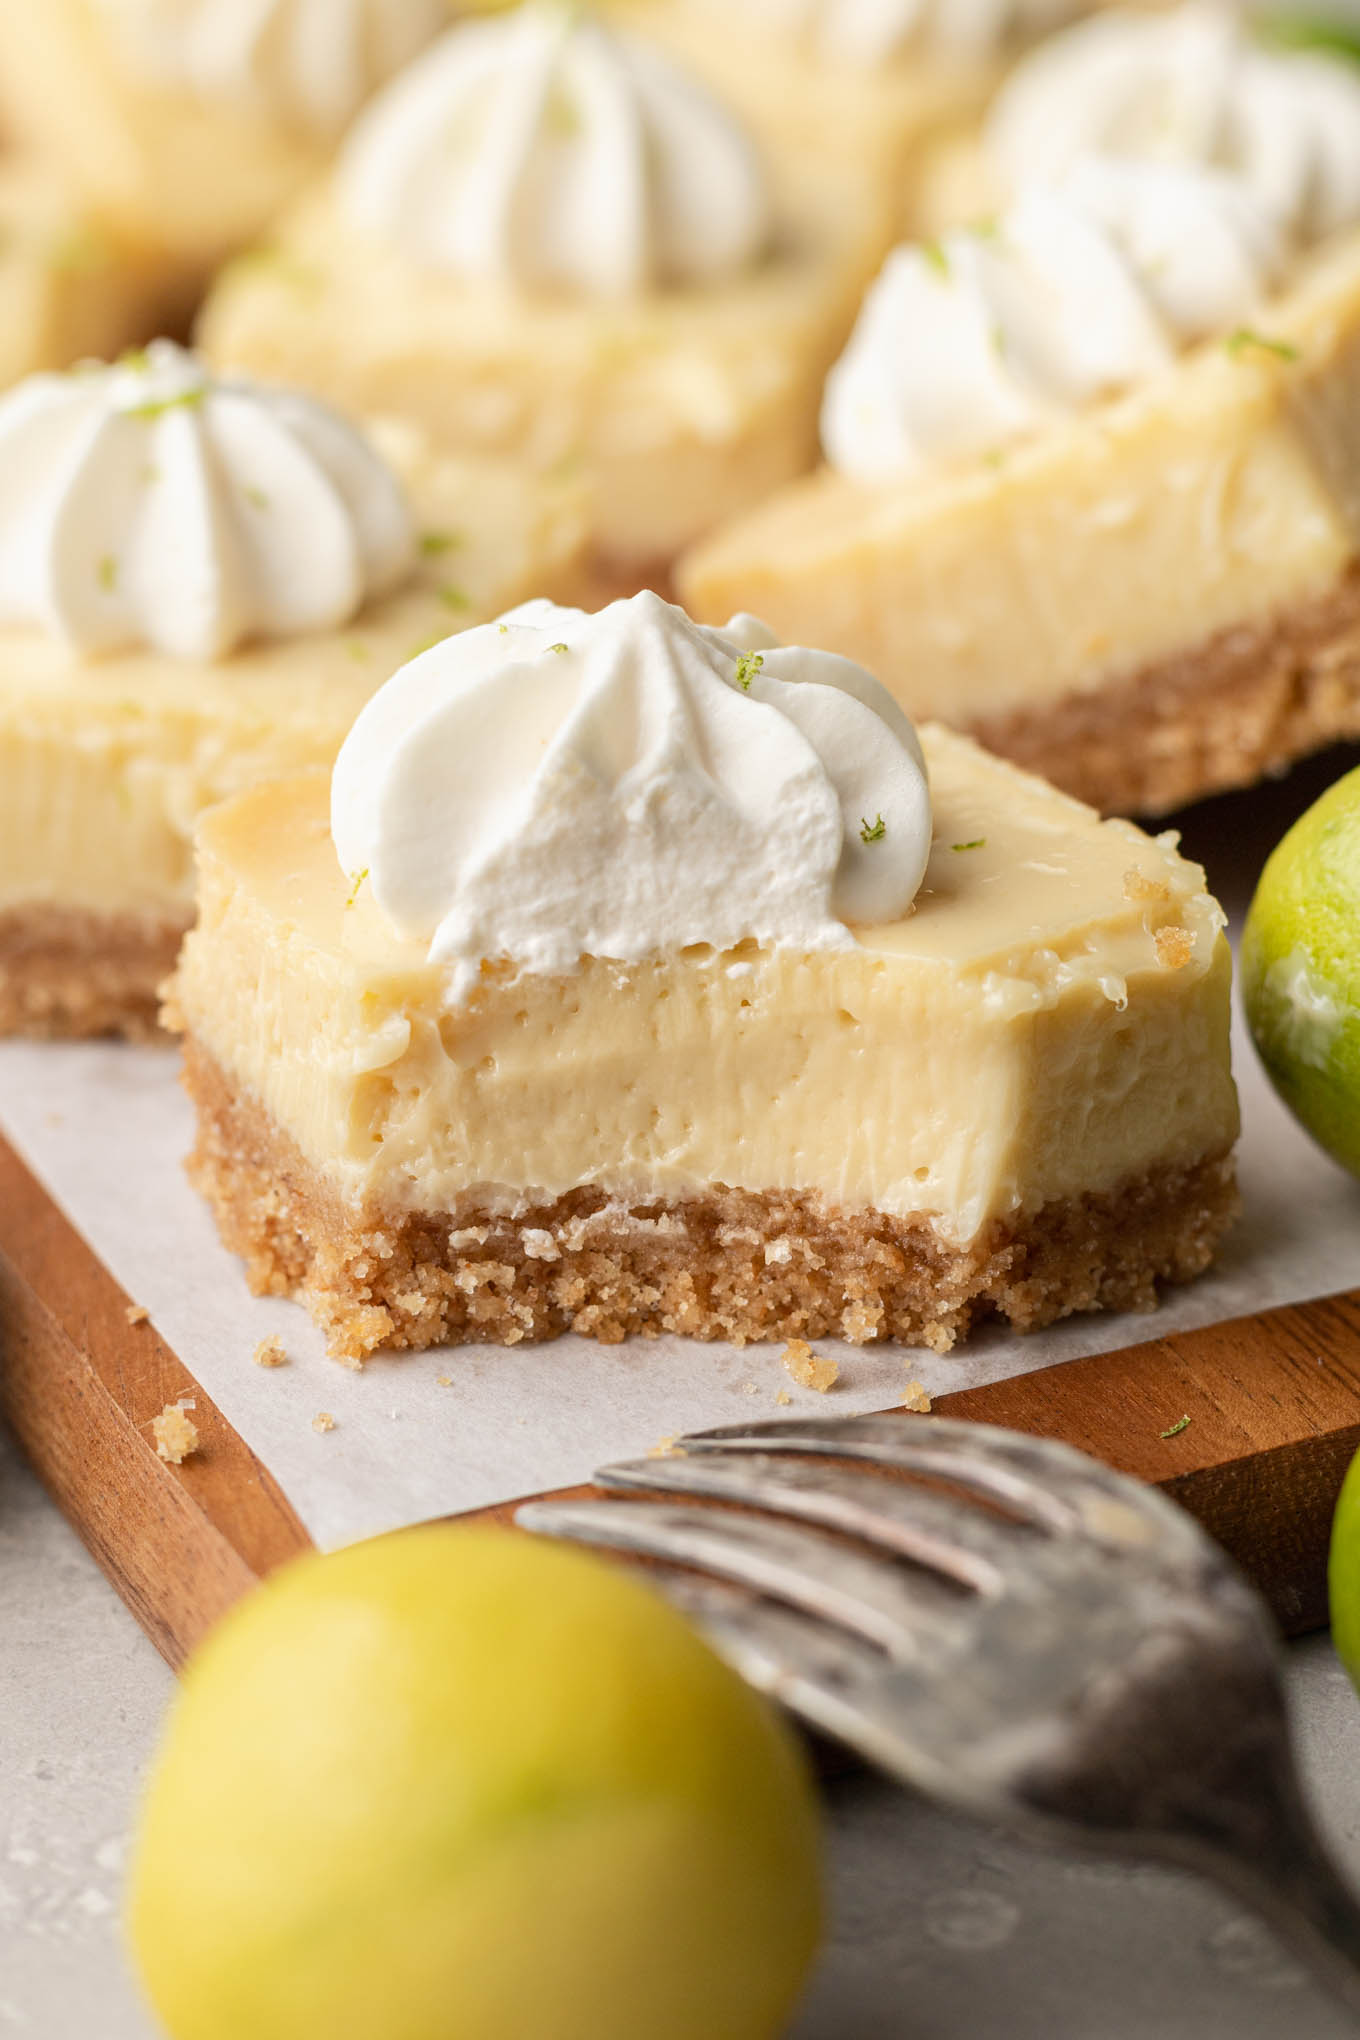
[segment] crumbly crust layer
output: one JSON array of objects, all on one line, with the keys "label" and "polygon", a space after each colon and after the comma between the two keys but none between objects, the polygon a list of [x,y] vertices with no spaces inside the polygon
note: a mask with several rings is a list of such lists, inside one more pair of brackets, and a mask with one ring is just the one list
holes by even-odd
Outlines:
[{"label": "crumbly crust layer", "polygon": [[1078,1310],[1153,1308],[1159,1282],[1188,1280],[1206,1268],[1238,1205],[1231,1154],[1151,1172],[1109,1194],[1064,1200],[1018,1221],[994,1222],[966,1249],[941,1239],[927,1217],[838,1209],[804,1193],[713,1188],[682,1200],[625,1205],[586,1187],[511,1216],[472,1204],[448,1213],[356,1212],[344,1206],[258,1101],[241,1095],[191,1034],[185,1041],[185,1084],[197,1109],[198,1133],[188,1172],[214,1211],[223,1241],[243,1259],[253,1292],[297,1296],[327,1333],[332,1356],[356,1366],[375,1350],[473,1341],[512,1344],[575,1332],[607,1342],[666,1333],[731,1341],[836,1337],[859,1343],[887,1339],[947,1350],[980,1319],[995,1314],[1028,1331]]},{"label": "crumbly crust layer", "polygon": [[1034,771],[1106,813],[1159,814],[1220,791],[1250,785],[1326,745],[1360,736],[1360,561],[1327,593],[1262,623],[1235,627],[1098,691],[1072,695],[1051,706],[982,719],[968,728],[986,747]]},{"label": "crumbly crust layer", "polygon": [[38,1039],[71,1039],[110,1035],[140,1042],[165,1039],[158,1024],[158,991],[173,967],[188,920],[101,914],[83,909],[37,904],[0,911],[0,1035],[18,1034]]}]

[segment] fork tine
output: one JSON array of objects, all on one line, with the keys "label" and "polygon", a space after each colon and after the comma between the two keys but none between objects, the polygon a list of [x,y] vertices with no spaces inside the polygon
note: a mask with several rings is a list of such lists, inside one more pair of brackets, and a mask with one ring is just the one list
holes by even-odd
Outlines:
[{"label": "fork tine", "polygon": [[854,1418],[800,1419],[716,1428],[676,1440],[677,1449],[687,1455],[782,1451],[839,1457],[950,1482],[990,1497],[1031,1522],[1061,1535],[1078,1529],[1119,1549],[1172,1537],[1176,1551],[1189,1551],[1194,1532],[1182,1512],[1158,1493],[1055,1441],[965,1421],[887,1413]]},{"label": "fork tine", "polygon": [[958,1642],[961,1629],[957,1600],[943,1584],[872,1557],[819,1530],[751,1513],[697,1506],[620,1500],[613,1502],[570,1501],[529,1503],[517,1510],[516,1521],[524,1529],[689,1567],[747,1587],[768,1599],[786,1603],[873,1644],[899,1662],[912,1662],[927,1642],[937,1649]]},{"label": "fork tine", "polygon": [[594,1476],[606,1488],[701,1495],[818,1523],[874,1544],[987,1595],[1024,1580],[1029,1570],[1027,1551],[1036,1532],[1031,1523],[999,1518],[973,1501],[919,1484],[895,1483],[852,1468],[814,1463],[793,1454],[756,1451],[728,1454],[708,1450],[692,1457],[679,1455],[608,1465]]},{"label": "fork tine", "polygon": [[657,1582],[666,1597],[704,1633],[713,1648],[748,1682],[820,1732],[827,1734],[899,1776],[902,1772],[902,1743],[882,1723],[873,1697],[883,1662],[880,1653],[806,1615],[771,1603],[720,1581],[688,1573],[663,1574]]}]

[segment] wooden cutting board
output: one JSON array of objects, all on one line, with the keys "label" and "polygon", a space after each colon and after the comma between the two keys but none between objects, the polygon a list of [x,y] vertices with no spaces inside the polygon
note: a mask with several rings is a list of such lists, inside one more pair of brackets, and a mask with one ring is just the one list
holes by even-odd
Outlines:
[{"label": "wooden cutting board", "polygon": [[[272,1478],[151,1325],[128,1323],[129,1299],[9,1146],[0,1138],[0,1405],[46,1485],[164,1656],[176,1666],[222,1612],[272,1568],[309,1546],[308,1535]],[[1268,1595],[1287,1633],[1325,1623],[1325,1555],[1332,1508],[1347,1464],[1360,1445],[1360,1295],[1359,1291],[1164,1338],[936,1399],[937,1411],[1061,1438],[1171,1493],[1221,1541]],[[167,1402],[193,1395],[201,1448],[178,1469],[157,1458],[150,1424]],[[1161,1436],[1184,1415],[1192,1421],[1172,1437]]]}]

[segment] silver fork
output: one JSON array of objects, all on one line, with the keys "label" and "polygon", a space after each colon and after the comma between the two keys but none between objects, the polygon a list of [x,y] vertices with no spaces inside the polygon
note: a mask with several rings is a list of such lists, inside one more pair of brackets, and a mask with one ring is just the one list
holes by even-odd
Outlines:
[{"label": "silver fork", "polygon": [[1360,1910],[1325,1853],[1302,1798],[1286,1724],[1278,1645],[1269,1613],[1225,1555],[1182,1510],[1154,1491],[1061,1444],[972,1423],[921,1417],[875,1416],[744,1425],[685,1437],[665,1456],[603,1468],[596,1482],[629,1498],[530,1503],[517,1512],[522,1527],[664,1563],[658,1580],[745,1678],[903,1783],[982,1819],[1051,1841],[1177,1864],[1214,1878],[1265,1919],[1350,2009],[1360,2014]]}]

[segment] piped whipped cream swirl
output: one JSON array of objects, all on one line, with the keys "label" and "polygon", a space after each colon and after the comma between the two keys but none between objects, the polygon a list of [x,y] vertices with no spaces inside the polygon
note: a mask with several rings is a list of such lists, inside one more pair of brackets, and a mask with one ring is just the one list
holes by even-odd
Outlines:
[{"label": "piped whipped cream swirl", "polygon": [[934,243],[897,249],[870,290],[847,348],[828,378],[822,413],[823,447],[832,466],[870,483],[910,475],[951,459],[986,453],[1167,368],[1188,341],[1238,325],[1257,307],[1283,272],[1286,248],[1271,216],[1246,186],[1226,172],[1183,165],[1088,159],[1052,187],[1032,187],[987,230],[950,232]]},{"label": "piped whipped cream swirl", "polygon": [[572,973],[585,955],[631,961],[701,943],[720,953],[746,939],[813,950],[850,946],[852,924],[888,922],[906,913],[922,881],[932,834],[925,764],[911,725],[884,688],[861,666],[822,651],[779,646],[754,618],[737,617],[722,631],[701,626],[649,591],[591,614],[538,600],[445,641],[401,669],[364,707],[340,753],[332,780],[332,834],[343,871],[364,886],[398,935],[427,944],[431,961],[447,967],[454,1004],[475,987],[483,960],[507,959],[529,974]]},{"label": "piped whipped cream swirl", "polygon": [[[977,61],[1004,50],[1017,42],[1049,33],[1082,10],[1082,0],[738,0],[737,11],[750,25],[847,69],[868,69],[906,55],[922,53]],[[710,15],[730,11],[729,0],[698,0]]]},{"label": "piped whipped cream swirl", "polygon": [[294,392],[242,381],[215,381],[196,357],[164,340],[118,364],[29,377],[0,401],[0,625],[40,625],[86,656],[145,648],[200,662],[221,658],[250,638],[283,638],[342,627],[369,600],[394,588],[415,565],[413,525],[399,483],[362,436],[325,406]]},{"label": "piped whipped cream swirl", "polygon": [[1273,48],[1259,40],[1237,9],[1196,0],[1169,12],[1102,12],[1044,44],[1020,64],[996,100],[988,126],[988,151],[1007,183],[1054,179],[1091,151],[1212,166],[1240,175],[1285,232],[1306,243],[1360,220],[1360,69],[1347,60],[1316,51]]},{"label": "piped whipped cream swirl", "polygon": [[98,0],[125,61],[152,83],[189,91],[204,101],[233,105],[321,135],[333,135],[345,127],[376,88],[417,55],[448,21],[445,0]]},{"label": "piped whipped cream swirl", "polygon": [[729,114],[696,82],[643,42],[559,6],[529,4],[507,15],[459,24],[373,102],[345,147],[338,172],[342,206],[354,223],[437,270],[518,289],[619,296],[668,285],[715,283],[752,267],[768,242],[771,213],[756,150]]}]

